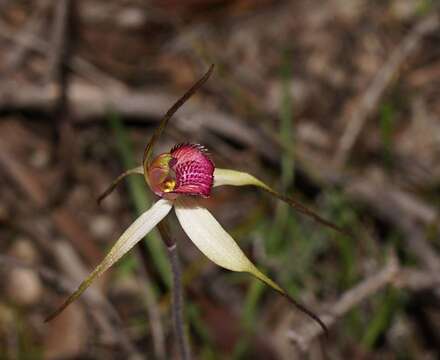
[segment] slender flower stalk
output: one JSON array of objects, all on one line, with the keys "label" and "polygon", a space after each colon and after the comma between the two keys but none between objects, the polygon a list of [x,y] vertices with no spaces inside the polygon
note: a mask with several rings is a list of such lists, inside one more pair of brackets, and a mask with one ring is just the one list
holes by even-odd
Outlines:
[{"label": "slender flower stalk", "polygon": [[167,247],[169,257],[171,265],[172,279],[172,297],[173,321],[175,337],[177,341],[179,351],[181,360],[187,360],[191,359],[190,347],[185,327],[184,314],[184,300],[182,284],[181,268],[178,253],[178,246],[174,239],[171,235],[169,229],[166,219],[158,224],[158,229]]},{"label": "slender flower stalk", "polygon": [[[281,294],[299,309],[316,321],[327,332],[326,325],[311,311],[294,299],[279,285],[258,269],[248,258],[233,239],[223,228],[208,210],[203,207],[199,199],[210,197],[212,188],[225,185],[238,186],[256,186],[290,205],[300,212],[329,227],[341,232],[345,232],[336,225],[324,219],[313,211],[300,204],[298,201],[279,193],[251,174],[234,170],[216,168],[207,151],[202,145],[185,143],[174,146],[169,152],[152,157],[153,148],[173,115],[197,90],[209,77],[214,69],[212,65],[207,73],[184,94],[167,112],[145,148],[142,165],[121,174],[97,200],[102,201],[125,177],[134,174],[142,174],[151,190],[160,198],[151,208],[143,213],[120,237],[103,260],[95,269],[66,300],[47,320],[51,320],[86,290],[94,280],[107,270],[168,215],[173,207],[178,220],[184,231],[197,248],[214,263],[228,270],[249,273]],[[173,249],[174,243],[169,243],[169,249]],[[181,341],[185,342],[183,330]],[[176,296],[175,301],[180,303]]]}]

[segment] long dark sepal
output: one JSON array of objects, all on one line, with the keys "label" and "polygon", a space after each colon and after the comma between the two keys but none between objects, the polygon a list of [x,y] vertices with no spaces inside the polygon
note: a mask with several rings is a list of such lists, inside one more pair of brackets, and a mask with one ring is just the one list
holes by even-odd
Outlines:
[{"label": "long dark sepal", "polygon": [[209,69],[202,78],[195,83],[181,98],[179,98],[167,112],[156,129],[154,133],[146,147],[144,151],[143,159],[144,173],[147,174],[148,165],[149,161],[152,151],[154,145],[166,127],[168,122],[171,118],[182,105],[203,85],[208,79],[212,73],[215,66],[212,64]]}]

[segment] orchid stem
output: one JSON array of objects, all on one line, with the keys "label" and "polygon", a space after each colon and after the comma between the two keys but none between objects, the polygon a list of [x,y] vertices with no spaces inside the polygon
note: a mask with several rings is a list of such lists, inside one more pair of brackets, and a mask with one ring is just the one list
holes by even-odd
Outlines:
[{"label": "orchid stem", "polygon": [[186,332],[186,328],[184,318],[184,300],[182,282],[182,277],[179,257],[178,254],[177,244],[172,236],[170,236],[167,220],[163,220],[158,226],[158,229],[164,242],[167,247],[169,260],[171,264],[172,278],[172,311],[174,330],[180,356],[180,360],[190,360],[191,358],[190,348],[188,338]]}]

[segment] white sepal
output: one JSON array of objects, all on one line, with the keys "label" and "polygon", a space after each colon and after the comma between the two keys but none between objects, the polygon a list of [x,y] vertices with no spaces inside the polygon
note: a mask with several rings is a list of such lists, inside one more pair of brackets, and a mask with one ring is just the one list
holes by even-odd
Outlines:
[{"label": "white sepal", "polygon": [[173,205],[169,200],[161,199],[155,203],[152,207],[137,218],[125,231],[113,246],[103,260],[86,279],[82,282],[78,288],[63,304],[58,310],[47,318],[46,321],[50,320],[56,316],[67,306],[82,294],[90,285],[94,281],[114,264],[160,222],[169,212]]},{"label": "white sepal", "polygon": [[239,186],[252,185],[260,187],[271,192],[271,188],[255,177],[251,174],[234,170],[226,169],[216,168],[214,172],[214,187],[219,186],[226,185]]},{"label": "white sepal", "polygon": [[184,231],[201,252],[218,265],[229,270],[241,272],[248,272],[261,280],[276,290],[284,294],[285,292],[275,283],[256,268],[246,256],[234,240],[222,227],[207,209],[198,205],[196,201],[189,197],[179,197],[175,202],[175,209],[176,215]]},{"label": "white sepal", "polygon": [[343,234],[351,236],[351,234],[337,225],[327,220],[314,211],[306,207],[296,200],[295,199],[279,193],[252,175],[247,173],[233,170],[216,168],[214,172],[214,187],[224,185],[240,186],[251,185],[259,187],[263,189],[273,196],[288,204],[298,211],[314,219],[314,220]]}]

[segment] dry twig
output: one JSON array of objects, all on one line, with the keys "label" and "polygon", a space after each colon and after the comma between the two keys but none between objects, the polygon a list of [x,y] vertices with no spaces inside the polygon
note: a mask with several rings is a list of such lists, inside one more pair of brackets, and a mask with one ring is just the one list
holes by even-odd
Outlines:
[{"label": "dry twig", "polygon": [[141,263],[145,266],[138,267],[138,273],[139,279],[137,279],[142,296],[145,300],[146,308],[148,315],[151,331],[155,356],[158,360],[163,360],[167,358],[167,354],[165,340],[165,333],[160,310],[152,289],[150,285],[151,281],[147,268],[148,262],[145,261],[141,255],[147,250],[141,247],[139,251],[135,253],[139,263]]},{"label": "dry twig", "polygon": [[50,2],[49,0],[43,0],[37,3],[37,8],[31,16],[24,28],[20,33],[20,37],[24,40],[17,43],[15,47],[9,54],[6,61],[6,68],[10,71],[14,71],[20,67],[24,60],[29,50],[32,46],[32,38],[35,33],[39,33],[44,23],[44,16]]},{"label": "dry twig", "polygon": [[440,273],[440,258],[427,240],[424,228],[436,223],[440,218],[434,208],[427,205],[414,196],[403,191],[388,183],[384,175],[380,175],[376,172],[370,173],[367,172],[366,176],[354,179],[345,185],[345,191],[350,197],[367,204],[374,209],[376,213],[402,231],[405,240],[411,252],[417,257],[421,264],[435,273]]},{"label": "dry twig", "polygon": [[[96,66],[79,56],[73,56],[69,65],[73,71],[74,71],[79,75],[97,86],[103,89],[109,86],[113,89],[122,89],[126,88],[124,84],[96,67]],[[2,21],[0,19],[0,36],[21,46],[32,50],[45,56],[51,52],[51,44],[32,33],[16,33],[12,28]]]},{"label": "dry twig", "polygon": [[[339,300],[329,307],[330,310],[320,315],[319,316],[330,329],[336,322],[340,318],[353,308],[361,303],[387,285],[393,282],[399,271],[397,259],[392,255],[386,265],[381,271],[365,280],[353,288],[344,293]],[[298,347],[304,353],[307,349],[312,341],[322,334],[322,329],[310,323],[302,325],[297,329],[292,329],[287,335]]]},{"label": "dry twig", "polygon": [[49,83],[52,82],[57,81],[65,76],[63,67],[68,65],[69,59],[70,43],[72,23],[72,18],[73,6],[71,0],[59,0],[56,5],[53,28],[52,31],[51,52],[49,54],[49,63],[47,77]]},{"label": "dry twig", "polygon": [[20,134],[26,134],[26,136],[20,138],[22,142],[11,144],[10,140],[15,127],[21,127],[16,123],[11,123],[3,122],[0,127],[0,163],[1,167],[6,173],[23,191],[33,205],[41,211],[48,211],[48,214],[59,231],[68,238],[76,245],[82,256],[91,263],[95,263],[100,259],[101,251],[94,244],[94,242],[89,233],[77,222],[70,209],[65,207],[61,207],[54,209],[49,209],[48,204],[47,194],[50,193],[49,188],[39,176],[39,175],[23,162],[17,155],[17,149],[21,149],[26,148],[32,137],[30,133],[26,131],[21,131]]},{"label": "dry twig", "polygon": [[440,23],[437,15],[432,15],[421,20],[398,46],[394,50],[383,66],[376,75],[367,89],[362,95],[356,108],[347,120],[347,126],[342,136],[336,153],[334,158],[334,162],[337,167],[341,167],[348,159],[350,152],[362,130],[368,118],[377,107],[382,95],[398,72],[405,60],[418,49],[421,39],[428,34],[438,29]]},{"label": "dry twig", "polygon": [[[141,122],[151,121],[159,121],[171,103],[175,100],[176,96],[159,89],[152,89],[142,92],[129,91],[118,88],[107,88],[108,92],[103,91],[97,87],[73,81],[69,95],[70,106],[75,110],[75,121],[79,124],[95,119],[104,119],[112,109],[123,117],[137,119]],[[204,128],[256,149],[259,147],[264,148],[264,143],[256,129],[244,124],[232,115],[219,111],[213,107],[206,105],[198,104],[194,102],[187,104],[176,113],[173,123],[176,127],[187,132],[201,132]],[[0,91],[0,110],[28,110],[33,109],[49,113],[58,95],[57,89],[52,86],[35,86],[31,85],[25,86],[14,83],[5,84]],[[277,159],[277,154],[266,147],[266,152],[273,160]]]},{"label": "dry twig", "polygon": [[[362,302],[366,300],[386,286],[390,285],[412,291],[421,291],[439,288],[440,283],[440,279],[435,272],[429,272],[417,270],[410,268],[401,268],[398,263],[397,259],[393,253],[384,268],[376,274],[368,278],[343,294],[338,301],[329,306],[330,310],[320,315],[321,319],[325,322],[328,327],[332,326],[344,315]],[[296,345],[301,352],[307,351],[312,341],[322,334],[322,329],[311,324],[307,324],[291,330],[287,334],[288,338]]]}]

